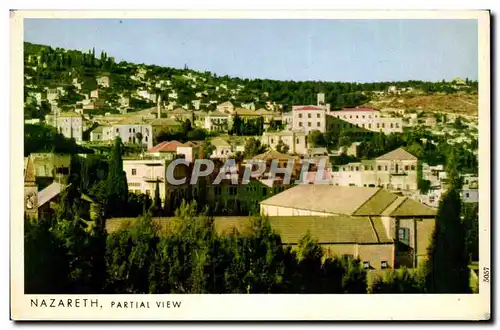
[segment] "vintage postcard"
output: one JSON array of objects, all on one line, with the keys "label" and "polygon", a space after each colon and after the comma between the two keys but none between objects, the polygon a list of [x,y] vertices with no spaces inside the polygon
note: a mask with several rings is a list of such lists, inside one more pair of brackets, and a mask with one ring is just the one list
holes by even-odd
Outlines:
[{"label": "vintage postcard", "polygon": [[11,11],[11,20],[11,282],[11,319],[16,320],[437,320],[490,320],[490,15],[489,11]]}]

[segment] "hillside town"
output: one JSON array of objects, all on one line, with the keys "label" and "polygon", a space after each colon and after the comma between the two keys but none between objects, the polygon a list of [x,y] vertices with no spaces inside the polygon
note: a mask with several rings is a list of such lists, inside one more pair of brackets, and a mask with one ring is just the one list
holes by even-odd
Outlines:
[{"label": "hillside town", "polygon": [[[459,215],[473,223],[464,235],[467,242],[467,278],[474,291],[478,256],[477,238],[478,178],[478,128],[477,103],[456,110],[404,105],[406,100],[427,97],[447,97],[477,102],[477,82],[459,78],[449,82],[436,83],[410,82],[384,83],[353,87],[341,92],[319,83],[299,97],[281,95],[266,81],[257,82],[262,90],[257,91],[253,83],[191,70],[163,70],[157,67],[115,62],[111,56],[25,45],[25,135],[24,186],[26,218],[32,222],[67,218],[78,219],[87,233],[101,225],[111,243],[119,245],[119,234],[130,229],[145,216],[163,233],[175,232],[174,223],[202,215],[211,219],[217,235],[231,235],[236,231],[243,235],[254,217],[265,218],[280,237],[280,247],[300,251],[306,247],[303,237],[307,237],[323,250],[321,260],[340,258],[357,261],[361,272],[382,288],[387,271],[409,270],[417,283],[416,271],[425,266],[439,216],[448,192],[458,187],[458,202],[466,214]],[[125,275],[120,273],[110,287],[117,292],[183,292],[175,289],[123,288]],[[232,292],[266,292],[251,280]],[[213,172],[200,176],[198,160],[212,160]],[[261,163],[264,169],[245,178],[245,170]],[[121,269],[117,255],[107,261],[107,266]],[[388,107],[383,102],[400,98],[399,108],[393,101]],[[168,179],[171,174],[178,181],[184,182],[176,185]],[[147,244],[131,234],[136,245]],[[135,267],[130,256],[127,267]],[[226,172],[229,162],[232,166],[230,174]]]}]

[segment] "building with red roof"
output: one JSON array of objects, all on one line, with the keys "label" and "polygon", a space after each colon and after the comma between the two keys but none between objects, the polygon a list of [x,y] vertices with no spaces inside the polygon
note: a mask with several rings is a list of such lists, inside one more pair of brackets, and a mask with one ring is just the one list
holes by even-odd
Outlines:
[{"label": "building with red roof", "polygon": [[172,141],[165,141],[160,143],[153,147],[148,150],[148,154],[154,156],[171,160],[175,158],[177,154],[177,147],[182,144],[181,142],[174,140]]}]

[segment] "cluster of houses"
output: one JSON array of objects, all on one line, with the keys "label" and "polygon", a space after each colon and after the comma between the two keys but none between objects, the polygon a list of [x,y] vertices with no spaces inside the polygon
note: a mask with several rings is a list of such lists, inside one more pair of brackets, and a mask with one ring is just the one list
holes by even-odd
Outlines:
[{"label": "cluster of houses", "polygon": [[[328,255],[345,255],[361,258],[366,269],[378,269],[419,266],[426,254],[426,249],[434,227],[434,220],[439,194],[427,195],[425,200],[418,196],[417,169],[419,159],[400,148],[372,160],[347,164],[335,169],[328,163],[321,176],[322,184],[315,182],[320,168],[313,166],[306,174],[308,184],[286,185],[279,174],[270,181],[269,170],[249,178],[261,188],[260,214],[269,216],[271,223],[283,236],[285,245],[297,246],[300,235],[308,231],[319,240]],[[203,158],[203,141],[192,141],[184,143],[177,141],[168,141],[149,148],[142,157],[123,160],[123,167],[126,174],[129,192],[154,196],[156,187],[160,189],[160,198],[165,202],[174,190],[187,189],[193,170],[193,161]],[[25,159],[25,185],[26,213],[35,216],[40,212],[47,212],[60,193],[66,186],[70,163],[70,157],[66,155],[42,154],[33,154]],[[268,163],[277,160],[280,164],[295,160],[291,182],[299,178],[303,162],[310,159],[295,155],[283,154],[271,149],[264,153],[243,161],[237,167],[238,184],[229,183],[229,176],[222,185],[228,187],[236,199],[242,189],[250,189],[241,180],[243,170],[250,160]],[[442,191],[446,186],[446,173],[441,166],[430,166],[422,164],[422,176],[431,182],[432,192]],[[217,228],[223,231],[233,228],[242,228],[248,223],[249,217],[225,217],[215,219]],[[465,175],[464,180],[463,202],[477,202],[477,176]],[[173,174],[176,179],[188,178],[185,183],[173,185],[167,181],[168,164],[179,158],[186,160],[188,165],[176,166]],[[42,178],[53,178],[40,192],[37,181]],[[267,195],[267,188],[282,187],[282,192],[271,196]],[[116,227],[115,219],[109,219],[110,229]],[[206,183],[211,184],[217,172]],[[168,221],[163,218],[154,221]]]},{"label": "cluster of houses", "polygon": [[[144,151],[132,158],[124,157],[123,168],[126,175],[129,192],[153,197],[158,186],[161,200],[165,203],[172,191],[186,189],[189,179],[184,184],[173,185],[167,181],[169,163],[181,157],[187,164],[175,167],[174,178],[190,178],[195,160],[209,158],[224,161],[238,152],[245,152],[245,137],[237,141],[224,136],[231,128],[236,117],[247,119],[263,118],[264,129],[276,121],[283,129],[275,131],[266,130],[258,139],[270,149],[262,154],[238,161],[236,175],[238,184],[222,183],[236,199],[241,190],[250,188],[241,182],[242,173],[251,160],[266,163],[266,171],[250,178],[260,189],[260,213],[269,217],[271,224],[282,236],[283,244],[296,246],[301,235],[309,231],[325,249],[327,256],[342,255],[361,258],[366,269],[387,269],[403,267],[417,267],[425,257],[430,238],[434,229],[436,208],[447,186],[446,173],[443,166],[429,166],[402,148],[397,149],[373,159],[336,166],[330,163],[330,153],[324,148],[314,148],[307,144],[310,132],[351,131],[359,134],[377,132],[388,134],[402,132],[405,125],[402,117],[367,107],[360,107],[332,110],[323,93],[317,94],[317,104],[293,106],[290,112],[278,112],[268,108],[257,109],[250,103],[236,107],[229,101],[217,105],[216,110],[210,112],[195,110],[165,106],[157,96],[146,91],[138,92],[143,98],[158,102],[156,107],[126,114],[93,116],[84,110],[99,106],[100,92],[96,89],[88,100],[82,102],[82,111],[61,112],[56,105],[46,121],[65,136],[79,143],[111,143],[118,135],[124,143],[142,146]],[[37,218],[42,213],[50,211],[60,194],[67,186],[71,156],[48,154],[31,154],[25,160],[25,212],[30,217]],[[206,156],[203,141],[165,141],[155,145],[156,138],[162,131],[178,127],[188,119],[194,125],[222,135],[211,139],[212,151]],[[289,160],[293,160],[292,181],[303,179],[301,169],[306,161],[322,159],[327,163],[324,169],[314,165],[306,172],[307,184],[289,185],[281,175],[270,174],[270,162],[277,161],[282,169]],[[215,217],[215,228],[221,232],[242,228],[248,223],[248,217]],[[478,176],[464,175],[463,202],[478,202]],[[347,154],[356,155],[359,142],[341,149]],[[429,191],[422,195],[419,188],[419,180],[429,180]],[[109,77],[103,76],[96,79],[100,88],[109,88]],[[116,230],[118,219],[108,219],[108,231]],[[61,90],[50,90],[50,99],[54,101],[61,95]],[[129,98],[122,96],[119,103],[126,109],[129,105]],[[279,188],[280,193],[268,196],[268,188]],[[139,70],[135,79],[144,79],[146,73]],[[169,222],[168,218],[157,218],[160,225]],[[87,196],[81,197],[90,204],[95,203]],[[212,184],[215,177],[208,177],[206,183]],[[38,103],[39,95],[30,95]],[[219,195],[221,187],[213,187]],[[168,83],[160,81],[161,86]]]}]

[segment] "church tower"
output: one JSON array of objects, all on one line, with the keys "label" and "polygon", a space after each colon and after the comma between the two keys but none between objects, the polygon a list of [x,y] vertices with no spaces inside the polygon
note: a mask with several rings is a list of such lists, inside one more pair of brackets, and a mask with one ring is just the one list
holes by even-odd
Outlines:
[{"label": "church tower", "polygon": [[30,219],[38,220],[38,190],[37,185],[35,181],[35,169],[32,157],[28,155],[27,162],[25,167],[24,180],[24,205],[25,215]]}]

